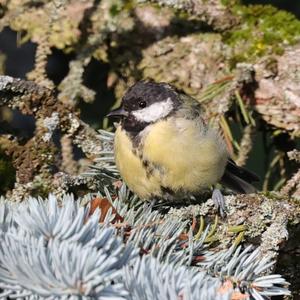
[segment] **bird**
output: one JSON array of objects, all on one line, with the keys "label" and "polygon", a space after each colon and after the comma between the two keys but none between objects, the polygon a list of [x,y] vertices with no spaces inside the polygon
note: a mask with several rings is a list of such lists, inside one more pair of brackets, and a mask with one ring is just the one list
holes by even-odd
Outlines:
[{"label": "bird", "polygon": [[[167,83],[148,80],[143,80],[137,82],[126,91],[122,99],[120,107],[110,112],[107,116],[118,118],[114,140],[114,150],[115,162],[121,176],[131,191],[138,195],[142,199],[146,200],[157,199],[164,199],[170,202],[175,201],[190,195],[197,195],[219,183],[237,193],[252,193],[256,191],[252,183],[259,180],[256,174],[244,168],[237,166],[230,156],[223,138],[219,132],[206,123],[203,108],[198,101]],[[214,201],[224,207],[222,195],[216,188],[213,194]]]}]

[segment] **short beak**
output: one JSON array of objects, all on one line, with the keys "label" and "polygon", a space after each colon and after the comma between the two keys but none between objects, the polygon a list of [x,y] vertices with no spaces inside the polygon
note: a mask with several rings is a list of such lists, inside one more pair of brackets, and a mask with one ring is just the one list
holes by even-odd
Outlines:
[{"label": "short beak", "polygon": [[107,117],[117,117],[121,118],[124,117],[128,117],[128,113],[122,106],[114,110],[107,114]]}]

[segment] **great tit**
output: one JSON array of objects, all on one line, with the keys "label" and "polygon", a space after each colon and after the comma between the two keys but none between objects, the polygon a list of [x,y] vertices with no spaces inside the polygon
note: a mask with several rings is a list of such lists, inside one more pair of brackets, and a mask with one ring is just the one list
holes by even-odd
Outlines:
[{"label": "great tit", "polygon": [[158,83],[151,81],[139,81],[127,90],[123,98],[121,106],[108,114],[109,117],[117,117],[121,119],[116,128],[114,144],[115,162],[123,179],[131,190],[143,199],[154,199],[159,198],[174,200],[190,195],[196,195],[219,182],[238,193],[252,193],[256,189],[250,184],[259,179],[255,174],[243,168],[237,166],[229,156],[224,140],[219,133],[207,125],[203,117],[203,111],[200,104],[194,99],[178,91],[168,83]]}]

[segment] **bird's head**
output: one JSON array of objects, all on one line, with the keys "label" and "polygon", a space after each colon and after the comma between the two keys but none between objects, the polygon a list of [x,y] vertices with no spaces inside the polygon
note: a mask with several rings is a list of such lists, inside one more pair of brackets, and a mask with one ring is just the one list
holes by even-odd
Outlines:
[{"label": "bird's head", "polygon": [[122,99],[121,106],[108,114],[109,117],[116,117],[121,118],[121,124],[126,131],[133,132],[139,132],[148,126],[171,115],[181,104],[180,96],[173,87],[165,83],[158,83],[151,81],[140,81],[130,87]]}]

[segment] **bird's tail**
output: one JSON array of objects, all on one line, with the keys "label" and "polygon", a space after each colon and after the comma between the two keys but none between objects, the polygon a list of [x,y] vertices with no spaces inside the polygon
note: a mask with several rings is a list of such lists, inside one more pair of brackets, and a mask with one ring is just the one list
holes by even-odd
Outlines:
[{"label": "bird's tail", "polygon": [[259,177],[255,174],[252,172],[244,168],[237,166],[233,160],[229,159],[225,169],[225,171],[222,178],[221,179],[221,184],[229,188],[235,192],[240,193],[255,193],[256,191],[255,187],[252,185],[252,181],[253,182],[259,181]]}]

